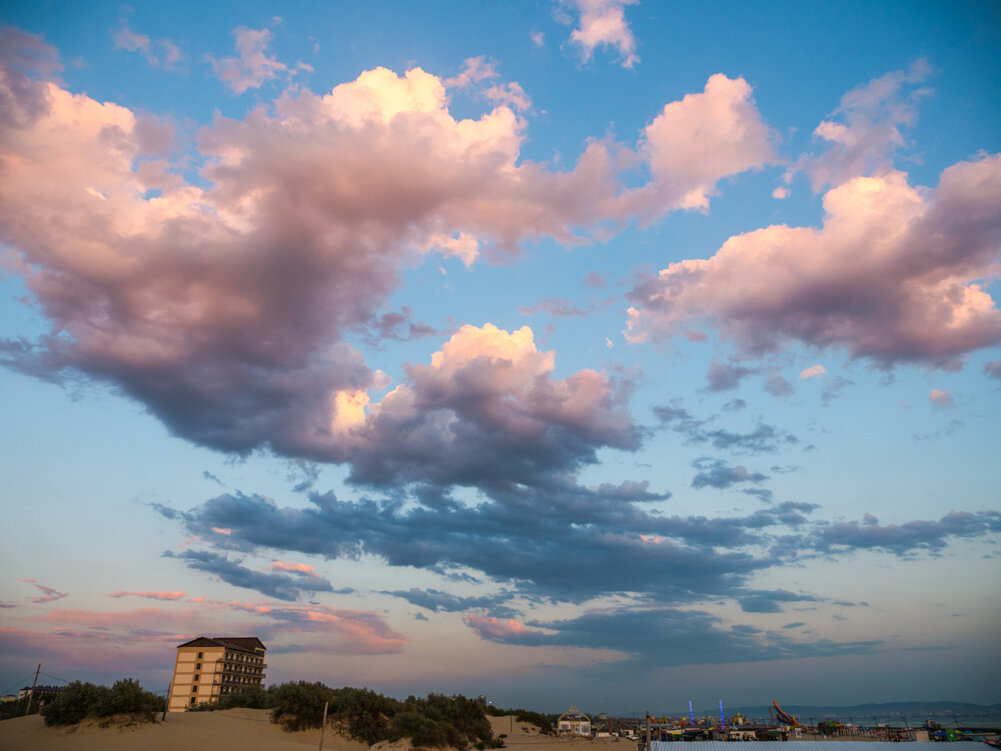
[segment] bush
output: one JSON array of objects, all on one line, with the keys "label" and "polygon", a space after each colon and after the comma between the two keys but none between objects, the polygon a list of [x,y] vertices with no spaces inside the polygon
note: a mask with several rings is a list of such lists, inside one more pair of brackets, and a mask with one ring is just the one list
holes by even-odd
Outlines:
[{"label": "bush", "polygon": [[[0,703],[0,721],[17,717],[21,717],[25,716],[28,705],[28,698],[24,698],[12,701]],[[32,701],[30,714],[36,714],[39,712],[39,700],[36,696]]]},{"label": "bush", "polygon": [[320,683],[297,682],[281,684],[270,689],[272,719],[288,731],[321,727],[324,702],[329,702],[328,719],[353,739],[372,745],[384,740],[395,741],[408,736],[415,747],[433,748],[447,746],[465,750],[472,741],[479,749],[503,747],[503,741],[494,738],[484,707],[480,702],[461,696],[448,696],[432,694],[425,698],[410,697],[402,702],[367,689],[348,688],[332,689]]},{"label": "bush", "polygon": [[319,728],[322,724],[324,702],[331,700],[332,690],[320,682],[311,683],[300,681],[281,684],[271,688],[272,708],[272,720],[280,724],[287,730],[299,730],[309,728]]},{"label": "bush", "polygon": [[240,691],[220,696],[217,700],[202,702],[188,708],[188,711],[215,711],[236,708],[268,709],[273,707],[273,698],[270,691],[259,686],[248,686]]},{"label": "bush", "polygon": [[410,738],[412,744],[415,748],[426,747],[439,747],[451,744],[451,736],[453,735],[443,723],[433,720],[414,711],[404,711],[396,715],[393,719],[389,729],[390,734],[389,739],[394,741],[405,737]]},{"label": "bush", "polygon": [[88,717],[106,717],[118,714],[128,714],[153,723],[156,713],[164,708],[164,699],[143,689],[137,680],[123,679],[118,681],[110,688],[86,682],[75,681],[66,686],[55,698],[47,702],[42,712],[47,726],[76,724]]}]

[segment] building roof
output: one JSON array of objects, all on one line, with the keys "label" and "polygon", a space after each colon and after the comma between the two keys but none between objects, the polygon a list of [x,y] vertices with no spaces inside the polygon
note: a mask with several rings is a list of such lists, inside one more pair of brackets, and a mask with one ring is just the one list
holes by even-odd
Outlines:
[{"label": "building roof", "polygon": [[200,636],[192,640],[178,646],[180,647],[194,647],[203,646],[208,647],[215,646],[255,654],[257,650],[266,650],[266,648],[260,640],[256,637],[208,637]]}]

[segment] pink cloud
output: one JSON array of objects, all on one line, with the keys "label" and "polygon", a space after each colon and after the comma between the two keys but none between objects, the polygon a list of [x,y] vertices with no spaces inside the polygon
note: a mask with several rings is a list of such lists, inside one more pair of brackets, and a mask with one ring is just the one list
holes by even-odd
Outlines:
[{"label": "pink cloud", "polygon": [[278,61],[275,56],[268,56],[265,52],[272,35],[269,29],[251,29],[240,25],[234,31],[238,57],[228,57],[217,60],[210,55],[206,59],[212,65],[214,73],[231,89],[233,93],[239,95],[252,88],[259,88],[266,83],[289,71],[288,66]]},{"label": "pink cloud", "polygon": [[164,601],[171,601],[183,599],[187,594],[182,591],[118,591],[108,595],[109,597],[118,598],[129,596],[133,596]]},{"label": "pink cloud", "polygon": [[174,647],[191,636],[178,634],[169,639],[153,640],[143,637],[139,639],[124,639],[120,636],[90,631],[81,632],[70,629],[55,631],[36,631],[31,629],[11,627],[0,627],[0,655],[19,655],[30,654],[45,664],[60,666],[60,670],[71,675],[83,671],[107,675],[114,680],[126,675],[159,673],[165,680],[174,657]]},{"label": "pink cloud", "polygon": [[501,641],[514,640],[540,635],[542,632],[535,631],[528,628],[522,623],[514,619],[501,619],[486,615],[469,614],[463,618],[464,623],[479,634],[483,638]]},{"label": "pink cloud", "polygon": [[918,362],[946,369],[958,369],[966,353],[1001,342],[1001,315],[981,281],[996,274],[996,254],[1001,238],[1001,154],[951,166],[944,171],[934,193],[911,187],[903,173],[892,171],[875,178],[857,178],[829,191],[824,198],[826,216],[822,228],[773,226],[730,238],[712,258],[676,262],[630,293],[634,305],[629,312],[629,338],[634,341],[671,337],[694,322],[711,320],[748,355],[761,355],[775,350],[788,341],[797,340],[818,348],[841,347],[853,357],[870,359],[885,369],[902,362]]},{"label": "pink cloud", "polygon": [[[424,365],[414,364],[407,366],[408,382],[392,390],[381,401],[357,412],[357,421],[342,427],[356,445],[355,476],[384,481],[391,476],[433,476],[439,480],[472,472],[503,472],[507,461],[518,461],[523,473],[543,456],[549,461],[576,463],[591,451],[587,446],[610,445],[626,448],[635,446],[636,436],[625,405],[624,394],[604,374],[584,369],[563,380],[552,379],[556,353],[537,350],[532,330],[527,326],[510,333],[488,323],[482,327],[464,326]],[[551,445],[563,434],[573,435],[576,447]]]},{"label": "pink cloud", "polygon": [[625,6],[636,4],[639,0],[563,0],[563,4],[572,8],[579,14],[579,26],[571,32],[571,40],[581,47],[583,62],[589,62],[595,48],[601,46],[609,46],[618,50],[623,68],[631,68],[641,59],[635,54],[636,41],[625,18]]},{"label": "pink cloud", "polygon": [[322,634],[324,639],[313,647],[317,650],[337,654],[388,654],[402,651],[409,638],[393,630],[386,622],[381,614],[370,611],[325,608],[321,606],[274,606],[257,603],[231,602],[228,607],[260,615],[271,623],[271,632],[276,640],[281,640],[283,634],[307,632]]},{"label": "pink cloud", "polygon": [[35,579],[22,579],[23,582],[32,584],[35,588],[42,592],[42,595],[32,598],[32,602],[36,604],[42,604],[62,599],[68,596],[68,594],[60,592],[53,588],[39,584]]},{"label": "pink cloud", "polygon": [[217,534],[228,536],[232,534],[232,528],[211,527],[212,531]]},{"label": "pink cloud", "polygon": [[955,406],[953,396],[948,391],[936,389],[931,389],[929,396],[929,400],[936,405],[942,407],[951,407]]},{"label": "pink cloud", "polygon": [[[173,69],[181,59],[182,55],[181,49],[169,38],[157,39],[154,43],[149,36],[133,32],[123,21],[120,29],[116,31],[113,37],[116,48],[141,53],[148,63],[154,68]],[[159,47],[160,53],[156,52]]]},{"label": "pink cloud", "polygon": [[[23,74],[10,110],[16,112],[0,149],[7,170],[0,186],[0,237],[37,306],[63,335],[4,350],[4,364],[49,379],[74,370],[111,383],[141,402],[175,434],[219,450],[245,452],[266,445],[277,454],[336,462],[355,461],[361,447],[347,428],[364,421],[367,392],[388,383],[346,339],[348,333],[375,326],[403,267],[424,253],[437,252],[471,264],[481,255],[512,257],[525,240],[547,236],[569,244],[609,232],[609,223],[705,202],[722,174],[758,163],[763,132],[745,82],[714,76],[703,92],[667,108],[646,131],[640,156],[651,160],[652,184],[623,195],[617,173],[636,157],[610,141],[592,141],[569,173],[519,159],[526,124],[512,108],[519,92],[480,117],[458,120],[450,113],[444,81],[416,67],[402,76],[380,67],[319,96],[305,90],[284,94],[273,106],[257,108],[241,121],[220,117],[198,135],[202,172],[196,184],[184,180],[181,167],[150,157],[170,141],[169,132],[126,108],[71,93],[56,83]],[[558,393],[555,411],[527,402],[529,420],[500,420],[506,427],[551,418],[559,425],[581,426],[617,446],[624,440],[605,431],[624,414],[603,376],[583,370],[565,381],[546,380],[531,394]],[[268,35],[249,31],[239,36],[247,50],[258,49]],[[411,415],[426,409],[445,417],[428,396],[412,405]],[[477,77],[493,80],[488,64],[476,63]]]},{"label": "pink cloud", "polygon": [[655,217],[676,209],[707,210],[717,182],[727,176],[758,168],[775,159],[771,143],[777,137],[762,121],[754,103],[751,86],[742,78],[730,79],[721,73],[709,77],[703,92],[686,95],[682,100],[667,104],[662,111],[645,129],[641,152],[649,162],[652,179],[646,187],[627,192],[625,200],[631,209]]},{"label": "pink cloud", "polygon": [[810,177],[815,191],[819,191],[826,185],[836,186],[856,177],[884,172],[889,168],[891,154],[907,144],[901,128],[915,124],[917,103],[931,92],[926,88],[913,88],[930,74],[931,68],[924,59],[918,59],[907,70],[895,71],[879,77],[846,93],[834,114],[838,119],[825,120],[814,130],[814,135],[830,147],[818,156],[803,156],[786,176],[790,177],[794,169],[805,170]]},{"label": "pink cloud", "polygon": [[460,74],[442,81],[443,86],[450,88],[467,88],[481,82],[499,77],[500,75],[496,70],[495,64],[483,56],[465,58]]},{"label": "pink cloud", "polygon": [[800,372],[800,379],[803,380],[821,377],[827,373],[826,368],[822,365],[818,364],[809,367]]},{"label": "pink cloud", "polygon": [[295,573],[299,573],[315,577],[319,576],[315,571],[314,567],[310,565],[301,563],[294,563],[278,560],[270,563],[270,568],[283,571]]}]

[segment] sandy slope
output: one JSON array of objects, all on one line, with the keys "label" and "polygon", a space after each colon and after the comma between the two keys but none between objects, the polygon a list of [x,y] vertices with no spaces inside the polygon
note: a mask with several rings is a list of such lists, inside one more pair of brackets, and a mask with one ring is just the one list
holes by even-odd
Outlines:
[{"label": "sandy slope", "polygon": [[[68,728],[46,728],[41,717],[37,715],[0,722],[0,749],[7,751],[201,751],[213,749],[224,751],[301,751],[318,746],[319,729],[287,734],[271,722],[268,710],[233,709],[224,711],[168,714],[165,722],[120,728],[100,728],[93,720]],[[328,730],[324,738],[324,749],[332,751],[368,751],[368,745],[338,737]]]},{"label": "sandy slope", "polygon": [[[221,751],[304,751],[318,746],[319,729],[287,734],[271,722],[267,710],[234,709],[225,711],[168,714],[166,722],[128,727],[101,728],[92,720],[70,728],[46,728],[41,717],[37,715],[0,722],[0,751]],[[599,751],[599,747],[610,746],[606,751],[636,751],[634,742],[615,739],[577,740],[540,736],[537,727],[506,717],[490,717],[495,734],[506,734],[505,744],[516,751],[522,746],[531,746],[530,751]],[[368,751],[368,745],[337,736],[328,728],[324,738],[324,751]],[[407,743],[382,743],[372,747],[372,751],[407,751]]]}]

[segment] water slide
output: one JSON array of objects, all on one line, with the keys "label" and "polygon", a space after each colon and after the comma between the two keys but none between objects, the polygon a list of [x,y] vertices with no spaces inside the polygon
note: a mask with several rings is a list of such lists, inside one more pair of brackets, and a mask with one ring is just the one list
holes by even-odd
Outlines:
[{"label": "water slide", "polygon": [[777,718],[781,723],[792,726],[799,726],[799,724],[795,718],[795,717],[783,711],[779,706],[776,701],[773,700],[773,708]]}]

